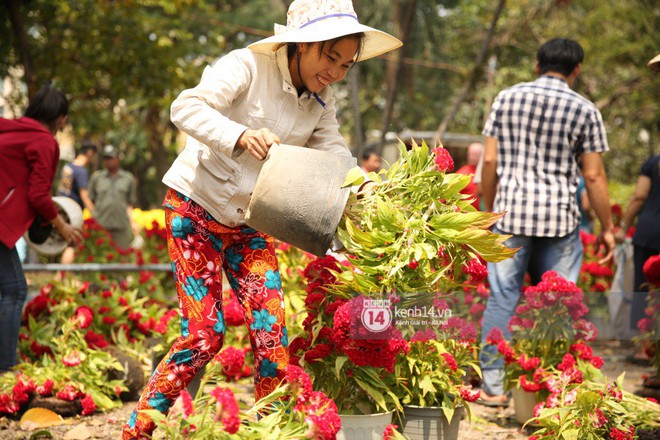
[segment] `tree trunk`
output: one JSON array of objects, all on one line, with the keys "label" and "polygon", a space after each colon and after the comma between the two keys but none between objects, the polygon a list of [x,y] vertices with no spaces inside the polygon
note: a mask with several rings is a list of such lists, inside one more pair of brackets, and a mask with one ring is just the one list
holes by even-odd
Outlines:
[{"label": "tree trunk", "polygon": [[33,66],[33,62],[28,41],[28,37],[20,11],[20,0],[7,0],[8,11],[13,33],[16,40],[17,50],[19,54],[24,71],[24,78],[28,91],[28,97],[32,97],[39,89],[37,78]]},{"label": "tree trunk", "polygon": [[[145,127],[148,145],[151,156],[152,162],[156,169],[156,179],[159,183],[169,168],[170,164],[168,157],[168,153],[163,141],[166,131],[165,124],[168,122],[161,120],[160,109],[157,105],[151,104],[147,109],[145,117]],[[159,198],[164,197],[165,193],[165,187],[156,195]],[[142,201],[144,207],[148,205],[148,200]]]},{"label": "tree trunk", "polygon": [[381,138],[378,149],[380,155],[384,147],[386,134],[390,124],[392,117],[393,110],[396,98],[405,56],[405,46],[413,24],[416,6],[416,0],[409,0],[407,4],[408,5],[405,14],[400,14],[401,20],[401,40],[404,44],[404,46],[398,50],[396,62],[393,73],[387,77],[390,85],[383,115],[382,131]]},{"label": "tree trunk", "polygon": [[351,94],[352,111],[354,122],[354,137],[353,144],[355,148],[354,150],[356,157],[360,158],[361,155],[364,148],[364,135],[361,118],[361,114],[359,106],[359,64],[352,66],[349,75]]},{"label": "tree trunk", "polygon": [[474,87],[481,77],[483,72],[483,67],[496,27],[497,23],[504,8],[506,0],[499,0],[493,19],[484,41],[475,61],[475,64],[470,75],[452,104],[448,112],[440,123],[436,132],[435,142],[440,141],[442,133],[446,130],[447,126],[452,122],[460,106]]}]

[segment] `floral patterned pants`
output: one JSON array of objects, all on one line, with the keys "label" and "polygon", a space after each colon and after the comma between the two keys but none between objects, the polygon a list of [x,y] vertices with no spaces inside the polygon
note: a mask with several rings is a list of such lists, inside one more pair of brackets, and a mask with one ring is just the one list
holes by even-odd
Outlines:
[{"label": "floral patterned pants", "polygon": [[164,201],[167,229],[167,239],[181,312],[181,334],[156,369],[123,431],[123,439],[149,438],[156,425],[142,410],[153,409],[166,413],[179,395],[197,373],[217,354],[223,344],[225,328],[222,304],[222,269],[243,309],[245,321],[248,326],[255,363],[255,399],[260,399],[274,390],[284,378],[284,369],[289,363],[287,330],[285,324],[283,295],[273,239],[249,227],[230,228],[215,221],[204,209],[188,198],[170,189]]}]

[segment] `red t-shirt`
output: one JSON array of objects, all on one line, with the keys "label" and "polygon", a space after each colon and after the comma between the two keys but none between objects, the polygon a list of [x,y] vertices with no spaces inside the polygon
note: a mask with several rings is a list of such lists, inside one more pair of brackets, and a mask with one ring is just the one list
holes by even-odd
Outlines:
[{"label": "red t-shirt", "polygon": [[459,174],[469,175],[473,176],[470,182],[464,189],[460,191],[461,194],[465,194],[473,196],[474,198],[472,205],[475,209],[480,210],[480,201],[477,195],[477,188],[473,181],[473,177],[476,171],[476,165],[464,165],[455,172]]}]

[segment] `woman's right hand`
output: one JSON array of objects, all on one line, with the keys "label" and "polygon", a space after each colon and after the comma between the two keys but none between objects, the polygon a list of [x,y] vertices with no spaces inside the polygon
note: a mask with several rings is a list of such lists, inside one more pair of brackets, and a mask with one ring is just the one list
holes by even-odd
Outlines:
[{"label": "woman's right hand", "polygon": [[66,242],[71,245],[75,244],[77,246],[83,243],[83,236],[81,230],[70,225],[58,214],[58,215],[52,222],[54,226]]},{"label": "woman's right hand", "polygon": [[239,147],[249,151],[253,156],[259,160],[265,159],[269,149],[275,143],[279,143],[281,142],[279,137],[266,128],[262,128],[258,130],[246,129],[239,138],[236,144]]}]

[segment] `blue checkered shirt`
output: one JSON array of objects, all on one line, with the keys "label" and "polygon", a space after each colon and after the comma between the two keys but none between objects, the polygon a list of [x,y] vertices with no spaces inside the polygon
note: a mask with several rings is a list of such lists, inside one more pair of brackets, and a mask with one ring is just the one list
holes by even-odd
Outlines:
[{"label": "blue checkered shirt", "polygon": [[594,104],[570,89],[567,83],[560,78],[544,75],[532,82],[518,84],[500,92],[494,102],[482,134],[497,139],[497,174],[498,182],[493,211],[508,213],[498,221],[496,226],[504,232],[516,235],[543,237],[563,237],[577,228],[580,218],[576,196],[580,173],[577,161],[582,153],[595,152],[604,152],[609,149],[601,114]]}]

